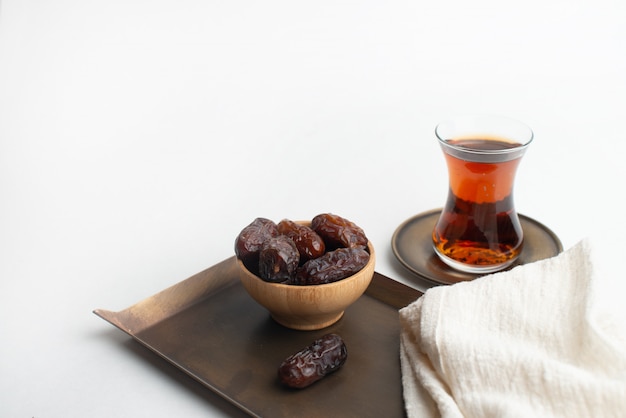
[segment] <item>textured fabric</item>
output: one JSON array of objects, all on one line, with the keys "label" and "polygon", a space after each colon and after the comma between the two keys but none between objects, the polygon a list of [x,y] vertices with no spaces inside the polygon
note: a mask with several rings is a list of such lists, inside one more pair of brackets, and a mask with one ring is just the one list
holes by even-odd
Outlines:
[{"label": "textured fabric", "polygon": [[406,408],[408,417],[626,417],[626,295],[623,290],[626,278],[618,268],[623,256],[591,239],[586,239],[554,258],[517,267],[509,271],[494,274],[469,282],[429,289],[421,298],[400,311],[402,376]]}]

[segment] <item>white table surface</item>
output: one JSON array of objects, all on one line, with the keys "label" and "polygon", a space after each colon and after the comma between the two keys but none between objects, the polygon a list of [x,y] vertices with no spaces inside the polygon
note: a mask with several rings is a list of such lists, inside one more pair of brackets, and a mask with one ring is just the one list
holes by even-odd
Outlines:
[{"label": "white table surface", "polygon": [[421,290],[426,286],[397,263],[390,248],[391,237],[398,224],[418,213],[443,205],[447,191],[447,171],[433,132],[438,121],[465,112],[497,113],[521,119],[532,127],[536,136],[518,171],[515,194],[517,210],[551,227],[567,249],[589,234],[622,224],[626,147],[626,3],[620,0],[503,2],[494,0],[458,1],[193,1],[31,1],[0,1],[0,417],[172,417],[243,416],[234,407],[156,357],[91,312],[94,308],[122,309],[233,255],[233,241],[240,229],[256,217],[307,219],[321,212],[339,213],[361,225],[377,248],[377,271]]}]

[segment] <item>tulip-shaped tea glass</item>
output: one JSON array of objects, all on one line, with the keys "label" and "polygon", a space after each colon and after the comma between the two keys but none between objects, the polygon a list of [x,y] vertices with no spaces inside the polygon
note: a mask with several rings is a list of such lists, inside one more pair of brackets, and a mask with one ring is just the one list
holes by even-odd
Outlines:
[{"label": "tulip-shaped tea glass", "polygon": [[524,124],[515,120],[496,116],[473,116],[443,122],[438,125],[435,132],[446,159],[449,178],[449,190],[446,203],[432,233],[432,237],[435,251],[441,260],[454,269],[475,274],[491,273],[509,267],[520,255],[523,244],[523,233],[513,200],[513,188],[517,168],[524,153],[533,138],[533,131]]}]

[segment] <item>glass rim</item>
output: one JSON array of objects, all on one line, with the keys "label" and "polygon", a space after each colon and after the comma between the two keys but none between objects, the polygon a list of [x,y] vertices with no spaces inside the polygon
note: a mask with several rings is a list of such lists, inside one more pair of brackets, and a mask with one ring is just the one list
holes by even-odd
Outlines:
[{"label": "glass rim", "polygon": [[[441,122],[435,127],[435,134],[439,142],[443,145],[456,149],[456,151],[479,154],[493,154],[500,155],[514,153],[518,152],[523,149],[527,148],[534,139],[534,133],[530,127],[524,123],[516,119],[502,116],[492,115],[482,115],[467,115],[460,117],[448,119]],[[515,146],[508,148],[494,150],[473,148],[469,146],[460,146],[450,142],[458,139],[475,139],[498,140],[507,142]],[[449,133],[443,133],[444,128],[457,131],[453,136]]]}]

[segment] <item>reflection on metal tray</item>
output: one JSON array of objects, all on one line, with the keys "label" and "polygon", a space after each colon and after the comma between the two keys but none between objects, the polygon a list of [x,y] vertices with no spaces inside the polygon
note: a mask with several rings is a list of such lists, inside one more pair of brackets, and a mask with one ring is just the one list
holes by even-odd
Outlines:
[{"label": "reflection on metal tray", "polygon": [[[418,298],[421,292],[376,273],[365,294],[345,312],[344,317],[334,325],[318,331],[294,331],[279,325],[271,319],[268,312],[251,299],[239,282],[235,261],[232,257],[128,308],[118,312],[97,309],[94,313],[117,327],[154,352],[253,416],[291,417],[296,416],[404,416],[400,367],[398,310]],[[342,336],[348,348],[348,361],[339,371],[303,390],[289,390],[277,382],[277,368],[284,358],[306,346],[315,339],[331,331]]]},{"label": "reflection on metal tray", "polygon": [[[431,235],[441,212],[441,208],[419,214],[407,220],[397,228],[392,238],[392,249],[398,260],[408,269],[421,278],[436,284],[452,284],[477,278],[478,275],[454,270],[441,261],[433,251]],[[509,269],[516,266],[556,256],[563,250],[562,244],[556,235],[544,225],[524,215],[519,215],[524,235],[524,248],[519,258]]]}]

